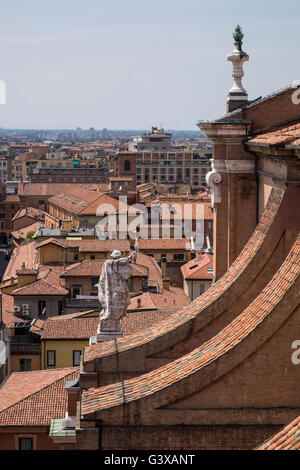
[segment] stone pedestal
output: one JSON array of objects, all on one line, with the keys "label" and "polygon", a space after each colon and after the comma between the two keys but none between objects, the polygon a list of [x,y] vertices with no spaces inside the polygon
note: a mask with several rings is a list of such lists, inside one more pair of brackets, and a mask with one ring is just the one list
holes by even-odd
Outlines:
[{"label": "stone pedestal", "polygon": [[97,342],[109,341],[115,338],[118,338],[123,336],[123,332],[121,327],[120,320],[119,318],[109,318],[104,320],[100,320],[99,325],[97,331]]}]

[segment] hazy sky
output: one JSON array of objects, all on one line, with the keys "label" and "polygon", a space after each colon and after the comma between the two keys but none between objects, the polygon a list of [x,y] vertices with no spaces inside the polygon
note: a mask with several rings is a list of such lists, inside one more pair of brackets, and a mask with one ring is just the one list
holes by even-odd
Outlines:
[{"label": "hazy sky", "polygon": [[244,67],[245,75],[243,83],[251,99],[278,89],[300,78],[299,64],[300,28],[300,0],[54,0],[0,0],[0,79],[5,81],[7,90],[6,105],[0,105],[0,128],[87,128],[134,129],[149,128],[162,122],[165,128],[184,129],[197,129],[196,122],[221,116],[225,112],[226,94],[232,84],[232,67],[225,57],[233,48],[232,32],[237,23],[241,24],[245,34],[243,48],[251,57]]}]

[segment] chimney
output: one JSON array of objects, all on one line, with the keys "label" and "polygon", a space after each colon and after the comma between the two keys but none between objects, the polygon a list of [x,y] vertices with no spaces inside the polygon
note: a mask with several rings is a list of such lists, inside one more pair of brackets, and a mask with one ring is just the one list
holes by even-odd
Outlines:
[{"label": "chimney", "polygon": [[37,275],[38,273],[36,269],[27,269],[23,267],[20,270],[16,271],[18,283],[18,288],[29,284],[36,281],[37,279]]},{"label": "chimney", "polygon": [[141,308],[142,304],[142,300],[143,299],[139,298],[137,300],[137,308]]},{"label": "chimney", "polygon": [[227,55],[227,60],[232,62],[233,68],[232,75],[234,79],[234,83],[232,87],[229,91],[227,97],[227,104],[226,111],[230,112],[234,110],[245,106],[248,102],[248,95],[246,91],[242,85],[242,77],[244,76],[243,67],[244,62],[249,61],[249,55],[245,53],[242,49],[242,45],[243,33],[239,24],[237,26],[233,34],[234,42],[234,49],[231,53]]},{"label": "chimney", "polygon": [[170,290],[170,278],[165,277],[164,279],[163,277],[163,290]]}]

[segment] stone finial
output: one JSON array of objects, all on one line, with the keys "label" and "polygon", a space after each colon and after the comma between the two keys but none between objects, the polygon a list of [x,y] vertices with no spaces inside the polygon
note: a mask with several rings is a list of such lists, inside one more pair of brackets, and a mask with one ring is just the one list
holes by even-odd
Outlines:
[{"label": "stone finial", "polygon": [[233,70],[232,75],[234,79],[234,83],[227,96],[227,112],[230,112],[247,104],[248,100],[248,96],[246,91],[242,85],[242,78],[244,75],[243,66],[244,62],[249,61],[249,55],[245,53],[242,49],[242,40],[244,35],[240,26],[238,24],[233,34],[234,42],[234,49],[231,53],[227,55],[227,60],[232,62]]}]

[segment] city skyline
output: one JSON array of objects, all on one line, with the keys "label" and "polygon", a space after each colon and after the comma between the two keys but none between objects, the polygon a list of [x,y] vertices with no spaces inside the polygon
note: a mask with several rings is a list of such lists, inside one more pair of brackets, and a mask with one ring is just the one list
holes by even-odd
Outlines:
[{"label": "city skyline", "polygon": [[243,48],[251,57],[245,67],[244,85],[251,99],[283,87],[298,79],[297,46],[296,34],[299,24],[299,4],[294,0],[288,0],[284,10],[280,1],[272,1],[272,10],[269,0],[248,2],[214,0],[208,4],[203,1],[188,0],[183,7],[182,2],[165,0],[162,4],[155,0],[151,4],[129,0],[126,4],[120,0],[82,3],[78,1],[61,3],[45,1],[42,6],[35,0],[30,0],[24,4],[19,1],[6,5],[0,20],[1,29],[0,38],[1,62],[0,79],[6,83],[6,104],[0,106],[0,127],[14,129],[72,129],[80,128],[139,129],[150,129],[152,125],[162,125],[167,129],[197,130],[196,121],[217,118],[224,113],[227,93],[232,84],[231,67],[225,57],[233,48],[232,32],[237,23],[241,24],[245,34]]}]

